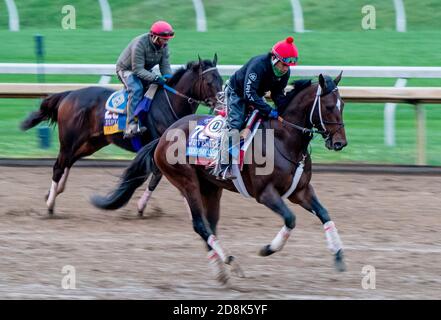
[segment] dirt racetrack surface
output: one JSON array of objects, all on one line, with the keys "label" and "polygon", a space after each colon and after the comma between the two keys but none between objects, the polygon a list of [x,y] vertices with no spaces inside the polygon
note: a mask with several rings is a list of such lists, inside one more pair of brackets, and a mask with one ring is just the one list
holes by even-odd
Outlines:
[{"label": "dirt racetrack surface", "polygon": [[[334,270],[332,256],[327,248],[323,228],[318,219],[298,206],[290,204],[297,217],[297,226],[283,251],[264,258],[257,255],[259,249],[270,242],[282,226],[282,219],[253,200],[244,199],[240,195],[225,191],[221,205],[221,217],[218,234],[224,248],[237,257],[247,278],[232,277],[230,286],[220,286],[213,276],[207,262],[205,246],[193,229],[183,201],[177,190],[164,179],[148,204],[144,218],[137,218],[136,203],[143,190],[139,189],[128,205],[117,211],[101,211],[90,205],[89,198],[94,193],[105,194],[114,186],[122,169],[73,168],[64,194],[58,197],[53,218],[48,218],[44,197],[51,181],[51,168],[22,168],[0,167],[0,299],[30,298],[91,299],[356,299],[441,299],[441,176],[375,175],[322,173],[313,175],[312,183],[321,201],[327,208],[340,233],[345,249],[347,271],[339,274]],[[70,271],[62,272],[63,267],[69,265],[75,267],[76,289],[62,289],[62,280]],[[364,289],[362,268],[366,266],[375,267],[375,289]]]}]

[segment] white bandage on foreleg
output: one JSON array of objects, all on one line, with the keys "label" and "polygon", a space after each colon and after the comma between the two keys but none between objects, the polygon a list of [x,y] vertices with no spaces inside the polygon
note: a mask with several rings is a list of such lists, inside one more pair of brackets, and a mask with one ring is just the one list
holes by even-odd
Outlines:
[{"label": "white bandage on foreleg", "polygon": [[143,211],[145,208],[152,194],[152,192],[147,188],[140,199],[139,198],[138,205],[138,211]]},{"label": "white bandage on foreleg", "polygon": [[58,183],[57,183],[53,181],[52,182],[49,194],[48,199],[46,203],[49,209],[51,210],[54,208],[55,200],[57,193],[57,191]]},{"label": "white bandage on foreleg", "polygon": [[333,221],[328,221],[328,222],[324,224],[324,228],[327,241],[328,245],[328,247],[333,253],[337,253],[341,248],[342,250],[342,243],[337,230]]},{"label": "white bandage on foreleg", "polygon": [[278,251],[281,250],[287,241],[289,237],[292,230],[292,229],[289,228],[285,226],[282,227],[282,228],[276,236],[272,241],[270,245],[270,249],[274,251]]},{"label": "white bandage on foreleg", "polygon": [[226,262],[226,257],[224,252],[218,241],[215,236],[216,235],[210,235],[207,241],[208,245],[216,252],[220,259],[224,262]]}]

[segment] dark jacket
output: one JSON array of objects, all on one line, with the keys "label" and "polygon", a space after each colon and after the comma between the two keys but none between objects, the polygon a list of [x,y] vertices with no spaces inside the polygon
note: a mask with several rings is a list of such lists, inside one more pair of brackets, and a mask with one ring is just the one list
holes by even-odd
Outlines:
[{"label": "dark jacket", "polygon": [[169,53],[167,44],[162,48],[159,49],[152,43],[150,35],[147,33],[133,39],[120,55],[117,62],[116,71],[131,71],[139,78],[148,82],[152,82],[156,75],[151,70],[155,65],[159,64],[160,71],[162,75],[172,73],[169,61]]},{"label": "dark jacket", "polygon": [[237,95],[245,100],[247,104],[256,107],[263,115],[267,115],[271,112],[272,108],[263,98],[266,92],[271,91],[271,98],[276,106],[277,108],[281,104],[285,97],[284,90],[288,82],[290,75],[289,71],[280,78],[276,77],[272,69],[271,60],[271,54],[260,55],[252,58],[236,72],[234,74],[230,79],[230,85]]}]

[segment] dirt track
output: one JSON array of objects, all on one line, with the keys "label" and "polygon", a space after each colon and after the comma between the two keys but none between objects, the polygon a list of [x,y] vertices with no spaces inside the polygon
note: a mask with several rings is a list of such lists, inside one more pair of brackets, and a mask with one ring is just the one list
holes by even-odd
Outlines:
[{"label": "dirt track", "polygon": [[[202,242],[194,232],[182,200],[174,188],[164,179],[150,202],[143,220],[136,217],[136,201],[131,201],[127,207],[115,212],[103,212],[91,206],[87,198],[94,193],[106,193],[116,182],[121,169],[99,169],[74,168],[69,179],[66,192],[57,199],[55,218],[48,218],[43,197],[50,184],[51,168],[14,168],[0,167],[0,298],[84,298],[177,299],[331,299],[392,299],[441,298],[441,177],[394,175],[318,174],[313,175],[313,184],[322,202],[328,209],[339,230],[344,245],[348,271],[340,274],[334,271],[332,257],[326,246],[323,229],[318,219],[297,206],[291,205],[297,215],[297,228],[282,252],[266,258],[257,256],[258,248],[270,242],[283,224],[280,218],[253,200],[246,200],[235,194],[226,191],[223,197],[219,236],[224,246],[238,258],[248,278],[242,279],[234,277],[232,288],[221,288],[213,278],[207,263],[205,249]],[[76,269],[76,290],[62,289],[62,267],[70,264]],[[362,267],[369,264],[376,268],[376,290],[362,288]]]}]

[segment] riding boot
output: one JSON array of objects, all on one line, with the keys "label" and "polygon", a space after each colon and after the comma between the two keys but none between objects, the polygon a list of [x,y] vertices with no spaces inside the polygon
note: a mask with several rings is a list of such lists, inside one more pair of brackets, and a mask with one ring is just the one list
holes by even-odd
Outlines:
[{"label": "riding boot", "polygon": [[139,126],[139,122],[135,121],[130,121],[132,122],[129,122],[124,132],[124,136],[122,137],[125,139],[132,138],[136,136],[141,135],[147,130],[147,128],[142,126],[142,127]]},{"label": "riding boot", "polygon": [[218,180],[231,180],[236,179],[232,172],[232,156],[230,153],[230,135],[229,130],[224,130],[222,134],[221,140],[220,151],[217,167],[215,171],[215,174]]}]

